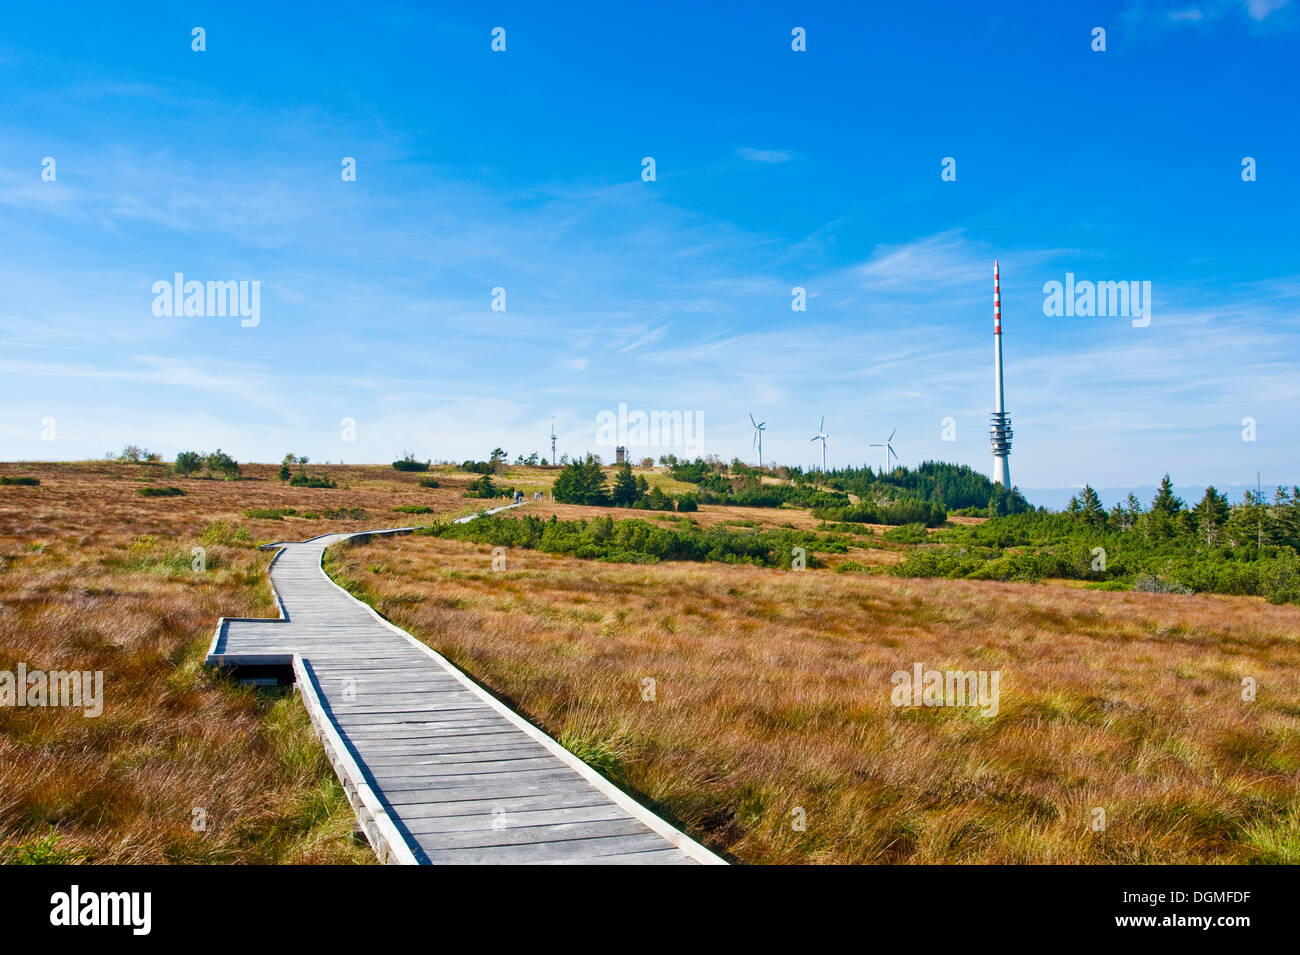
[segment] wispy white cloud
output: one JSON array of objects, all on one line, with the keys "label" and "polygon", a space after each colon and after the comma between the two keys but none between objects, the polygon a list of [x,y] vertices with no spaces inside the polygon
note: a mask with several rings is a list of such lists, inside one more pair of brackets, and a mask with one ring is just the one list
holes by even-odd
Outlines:
[{"label": "wispy white cloud", "polygon": [[1176,24],[1181,26],[1205,28],[1237,19],[1249,21],[1254,29],[1272,28],[1287,29],[1295,26],[1294,9],[1290,0],[1206,0],[1190,5],[1183,3],[1172,4],[1163,0],[1139,0],[1123,12],[1122,19],[1133,28],[1145,25]]},{"label": "wispy white cloud", "polygon": [[1255,20],[1262,20],[1288,5],[1289,0],[1247,0],[1246,7],[1248,15]]},{"label": "wispy white cloud", "polygon": [[789,162],[795,158],[795,154],[785,150],[763,149],[741,146],[737,151],[740,156],[747,161],[768,164],[781,164]]},{"label": "wispy white cloud", "polygon": [[623,336],[623,340],[616,346],[615,350],[621,353],[633,352],[661,339],[666,333],[671,325],[670,321],[653,328],[648,324],[644,324],[628,329]]}]

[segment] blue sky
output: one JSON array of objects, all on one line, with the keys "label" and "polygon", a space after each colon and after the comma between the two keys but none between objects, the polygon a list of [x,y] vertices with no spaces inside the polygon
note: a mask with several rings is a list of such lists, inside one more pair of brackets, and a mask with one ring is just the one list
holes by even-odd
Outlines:
[{"label": "blue sky", "polygon": [[[10,10],[0,42],[0,337],[7,398],[0,424],[0,459],[80,459],[136,442],[164,452],[220,446],[242,460],[277,460],[289,450],[323,461],[387,461],[403,450],[438,459],[547,450],[553,414],[564,452],[596,451],[596,415],[619,406],[700,412],[706,451],[752,459],[747,411],[767,421],[766,458],[808,465],[819,455],[809,439],[825,414],[831,464],[877,462],[867,445],[892,431],[904,464],[936,457],[990,470],[986,420],[992,408],[991,266],[1001,259],[1012,477],[1020,487],[1151,484],[1166,470],[1182,485],[1296,482],[1300,433],[1298,79],[1300,3],[1186,2],[1047,7],[909,3],[874,10],[788,4],[610,6],[595,16],[579,5],[494,4],[483,9],[313,4],[282,11],[238,3]],[[251,329],[228,317],[155,317],[151,285],[179,271],[188,279],[261,282],[261,323]],[[1043,283],[1077,278],[1152,282],[1152,324],[1136,329],[1127,318],[1045,317]],[[357,182],[341,180],[342,157],[356,157]],[[792,287],[807,289],[807,311],[791,311]],[[790,50],[794,26],[806,28],[807,52]],[[956,182],[940,181],[942,158],[956,159]],[[191,51],[192,27],[206,29],[206,52]],[[506,52],[489,49],[495,26],[506,28]],[[1241,181],[1245,156],[1257,160],[1257,182]],[[506,312],[491,311],[492,288],[506,289]],[[644,156],[655,157],[657,181],[641,181]],[[1095,26],[1107,29],[1105,53],[1090,49]],[[1256,419],[1256,441],[1242,441],[1244,417]],[[45,156],[56,159],[56,181],[40,177]],[[955,419],[956,441],[942,440],[943,418]]]}]

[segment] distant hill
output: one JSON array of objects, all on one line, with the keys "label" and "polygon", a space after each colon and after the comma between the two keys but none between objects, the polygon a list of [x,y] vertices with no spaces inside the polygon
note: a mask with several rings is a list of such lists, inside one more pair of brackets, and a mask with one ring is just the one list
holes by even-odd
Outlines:
[{"label": "distant hill", "polygon": [[1030,510],[1032,505],[1015,489],[1008,490],[968,466],[927,460],[915,469],[900,466],[884,474],[871,468],[848,468],[829,472],[823,480],[826,485],[857,496],[868,502],[914,498],[941,505],[949,511],[965,508],[990,508],[1001,514],[1020,513]]}]

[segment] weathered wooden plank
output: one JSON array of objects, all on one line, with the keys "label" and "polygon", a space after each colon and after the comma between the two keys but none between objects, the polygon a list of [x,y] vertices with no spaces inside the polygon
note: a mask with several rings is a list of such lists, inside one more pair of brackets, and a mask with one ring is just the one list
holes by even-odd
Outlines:
[{"label": "weathered wooden plank", "polygon": [[559,824],[578,825],[616,820],[625,821],[627,817],[621,808],[607,802],[598,805],[570,807],[540,808],[529,810],[508,809],[500,805],[493,806],[490,811],[466,815],[450,815],[402,818],[404,827],[413,834],[467,832],[487,830],[539,829],[558,830]]},{"label": "weathered wooden plank", "polygon": [[562,791],[548,790],[530,795],[503,797],[495,794],[476,799],[454,799],[441,802],[408,804],[403,807],[401,815],[406,822],[431,817],[443,817],[491,815],[499,810],[506,813],[527,812],[578,808],[608,805],[608,800],[594,788],[588,787],[580,790]]},{"label": "weathered wooden plank", "polygon": [[[406,788],[391,786],[383,790],[384,804],[393,806],[426,805],[482,799],[504,799],[566,793],[589,795],[599,791],[583,780],[560,774],[551,774],[540,778],[534,777],[515,777],[507,780],[485,783],[467,783],[453,781],[438,781],[436,786],[422,780],[417,785]],[[601,798],[609,798],[600,793]]]},{"label": "weathered wooden plank", "polygon": [[507,845],[455,848],[422,849],[431,862],[447,864],[530,864],[561,861],[579,861],[600,862],[603,857],[623,855],[642,849],[663,849],[664,841],[658,834],[648,833],[644,835],[614,835],[594,838]]},{"label": "weathered wooden plank", "polygon": [[[518,827],[484,825],[473,830],[457,831],[431,831],[418,833],[418,841],[425,852],[445,850],[516,846],[574,842],[590,844],[584,847],[596,851],[607,848],[606,844],[592,841],[626,837],[632,839],[654,835],[641,822],[624,817],[601,820]],[[630,842],[617,851],[625,851],[632,846]],[[662,842],[651,842],[650,845],[661,846]]]}]

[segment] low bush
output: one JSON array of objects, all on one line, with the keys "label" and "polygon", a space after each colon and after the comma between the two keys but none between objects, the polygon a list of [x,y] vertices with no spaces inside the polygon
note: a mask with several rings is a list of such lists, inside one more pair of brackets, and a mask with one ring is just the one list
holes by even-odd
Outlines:
[{"label": "low bush", "polygon": [[882,540],[893,543],[903,543],[907,544],[924,543],[928,538],[926,527],[923,523],[909,523],[890,528],[882,533]]},{"label": "low bush", "polygon": [[320,488],[333,488],[337,486],[334,480],[325,474],[309,475],[300,470],[289,479],[289,485],[295,487]]},{"label": "low bush", "polygon": [[403,457],[392,463],[392,467],[396,470],[404,472],[423,472],[428,470],[430,465],[429,461],[420,462],[416,460],[409,451]]},{"label": "low bush", "polygon": [[941,504],[915,499],[903,499],[879,503],[862,502],[845,507],[813,507],[813,515],[828,522],[847,522],[894,525],[919,524],[929,527],[936,527],[944,524],[947,518],[947,512]]},{"label": "low bush", "polygon": [[172,486],[159,487],[155,486],[139,489],[139,495],[147,497],[162,497],[183,496],[186,492],[180,488]]}]

